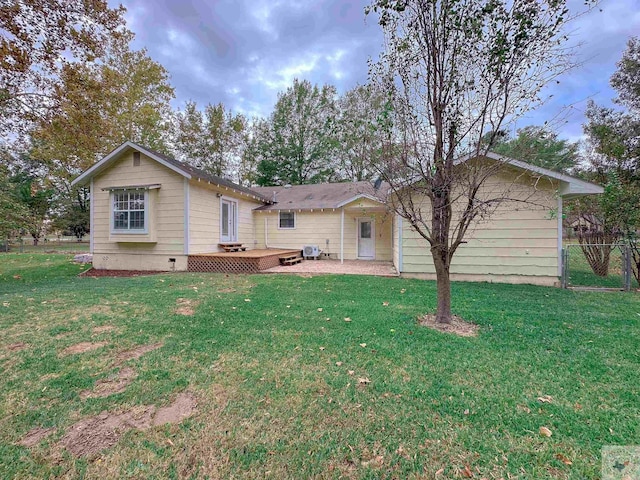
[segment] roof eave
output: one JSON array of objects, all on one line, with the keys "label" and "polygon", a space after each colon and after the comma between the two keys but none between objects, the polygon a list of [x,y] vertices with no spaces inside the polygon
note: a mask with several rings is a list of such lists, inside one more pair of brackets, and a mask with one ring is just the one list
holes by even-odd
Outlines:
[{"label": "roof eave", "polygon": [[116,159],[121,153],[130,148],[139,151],[149,157],[173,171],[188,179],[192,177],[189,173],[170,163],[141,146],[129,141],[127,141],[115,149],[72,181],[70,186],[81,186],[89,183],[90,179],[108,167],[110,163]]}]

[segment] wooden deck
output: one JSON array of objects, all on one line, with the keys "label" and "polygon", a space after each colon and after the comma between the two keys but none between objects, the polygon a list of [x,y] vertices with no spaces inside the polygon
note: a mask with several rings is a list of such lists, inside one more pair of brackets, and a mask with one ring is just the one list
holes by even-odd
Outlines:
[{"label": "wooden deck", "polygon": [[280,257],[287,257],[293,254],[300,254],[301,250],[295,249],[255,249],[253,250],[230,252],[218,252],[202,254],[189,255],[188,260],[188,271],[197,272],[245,273],[256,273],[280,265]]}]

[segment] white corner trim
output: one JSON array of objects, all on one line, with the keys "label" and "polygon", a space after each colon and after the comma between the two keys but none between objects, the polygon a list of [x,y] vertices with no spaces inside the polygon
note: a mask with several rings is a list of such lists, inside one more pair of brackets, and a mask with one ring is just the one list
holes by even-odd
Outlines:
[{"label": "white corner trim", "polygon": [[557,203],[557,244],[558,272],[558,276],[561,277],[562,275],[562,261],[563,239],[563,212],[562,214],[563,206],[563,197],[558,194]]},{"label": "white corner trim", "polygon": [[345,263],[344,262],[344,208],[341,208],[341,220],[340,241],[340,256],[341,264]]},{"label": "white corner trim", "polygon": [[185,177],[184,180],[184,240],[184,254],[189,256],[190,238],[190,192],[189,179]]},{"label": "white corner trim", "polygon": [[90,207],[90,253],[93,254],[94,250],[94,222],[95,224],[94,216],[95,218],[94,211],[94,183],[93,178],[91,178],[90,185],[90,197],[89,195]]},{"label": "white corner trim", "polygon": [[403,218],[399,215],[397,215],[398,221],[398,245],[399,249],[398,262],[398,273],[402,273],[403,269]]}]

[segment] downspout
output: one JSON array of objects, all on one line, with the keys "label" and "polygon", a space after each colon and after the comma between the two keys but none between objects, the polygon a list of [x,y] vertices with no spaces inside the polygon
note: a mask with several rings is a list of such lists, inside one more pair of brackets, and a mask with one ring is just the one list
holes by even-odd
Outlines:
[{"label": "downspout", "polygon": [[265,249],[267,249],[269,248],[268,243],[268,214],[265,214],[264,223],[264,237]]},{"label": "downspout", "polygon": [[341,264],[345,263],[344,262],[344,207],[342,207],[341,210],[341,223],[340,244],[340,254]]}]

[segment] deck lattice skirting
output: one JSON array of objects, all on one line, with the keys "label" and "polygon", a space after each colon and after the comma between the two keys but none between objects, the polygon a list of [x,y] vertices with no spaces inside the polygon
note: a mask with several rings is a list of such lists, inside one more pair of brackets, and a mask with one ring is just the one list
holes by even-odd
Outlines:
[{"label": "deck lattice skirting", "polygon": [[[280,265],[280,256],[283,256],[283,251],[276,251],[256,256],[251,256],[252,252],[239,252],[233,254],[217,254],[189,255],[187,269],[191,272],[243,273],[255,273]],[[241,254],[246,253],[246,255]]]}]

